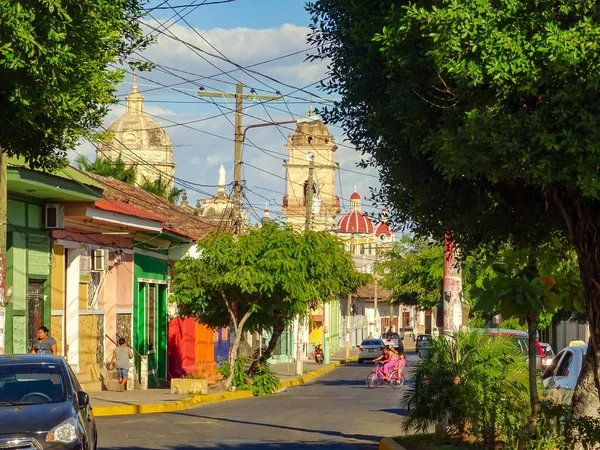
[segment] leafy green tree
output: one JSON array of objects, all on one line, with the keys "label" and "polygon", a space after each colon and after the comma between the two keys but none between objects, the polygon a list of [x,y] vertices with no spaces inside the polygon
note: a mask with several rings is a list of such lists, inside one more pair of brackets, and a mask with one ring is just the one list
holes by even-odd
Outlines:
[{"label": "leafy green tree", "polygon": [[110,177],[128,184],[133,185],[135,182],[136,177],[135,166],[127,166],[120,154],[118,159],[114,161],[107,158],[98,158],[93,162],[91,162],[81,154],[75,161],[79,169],[102,176]]},{"label": "leafy green tree", "polygon": [[[389,251],[382,254],[381,261],[377,266],[377,271],[382,277],[382,285],[391,291],[394,300],[404,304],[417,305],[423,309],[431,309],[436,307],[440,304],[442,297],[442,287],[444,271],[444,250],[443,245],[425,238],[403,236]],[[493,275],[493,271],[481,262],[486,249],[476,249],[473,253],[465,256],[460,264],[463,278],[463,290],[464,300],[472,306],[476,302],[471,298],[473,289],[480,287],[487,278]]]},{"label": "leafy green tree", "polygon": [[432,309],[440,303],[444,267],[443,266],[444,251],[442,246],[426,239],[412,238],[405,236],[388,251],[381,256],[381,261],[377,266],[376,270],[381,276],[381,285],[391,291],[391,298],[403,304],[418,305],[424,309]]},{"label": "leafy green tree", "polygon": [[[312,232],[300,233],[290,228],[271,222],[240,236],[234,236],[230,233],[213,234],[199,243],[198,247],[201,257],[197,259],[185,258],[176,263],[172,285],[173,293],[172,300],[177,304],[182,315],[192,317],[211,327],[232,326],[235,338],[230,348],[229,359],[232,370],[226,381],[226,387],[230,386],[235,367],[234,363],[242,334],[249,329],[271,326],[279,320],[288,321],[297,314],[306,314],[309,307],[328,301],[359,286],[355,282],[359,279],[351,258],[340,241],[327,232]],[[276,311],[280,311],[280,319],[272,319]]]},{"label": "leafy green tree", "polygon": [[537,354],[536,343],[536,335],[541,317],[551,317],[560,307],[569,310],[585,310],[583,294],[575,254],[568,242],[559,239],[555,239],[536,248],[527,248],[515,249],[505,248],[496,255],[488,256],[486,263],[494,272],[494,276],[486,280],[481,288],[476,290],[478,301],[476,308],[491,313],[500,313],[504,319],[516,318],[522,326],[526,322],[529,336],[529,383],[532,414],[532,428],[537,416],[539,400],[537,393],[536,358]]},{"label": "leafy green tree", "polygon": [[342,123],[359,151],[367,155],[365,163],[381,166],[382,193],[398,221],[412,224],[416,233],[441,239],[448,229],[465,251],[488,242],[511,242],[518,247],[535,245],[548,241],[553,233],[568,235],[577,253],[591,331],[590,347],[573,400],[572,415],[598,415],[598,411],[588,407],[590,396],[600,398],[600,251],[599,153],[596,149],[600,135],[600,54],[597,50],[600,30],[600,12],[594,1],[529,2],[508,0],[475,2],[454,2],[445,0],[411,3],[388,0],[376,0],[365,4],[351,0],[320,0],[309,3],[314,32],[310,40],[317,48],[316,58],[330,59],[330,77],[325,83],[325,89],[342,95],[332,109],[321,112],[326,121]]},{"label": "leafy green tree", "polygon": [[175,187],[171,188],[168,180],[163,178],[159,175],[158,179],[151,180],[145,177],[143,177],[140,187],[148,192],[149,192],[166,199],[170,202],[174,204],[178,202],[184,190]]},{"label": "leafy green tree", "polygon": [[0,0],[0,108],[2,115],[0,122],[0,147],[10,155],[23,156],[32,167],[52,168],[65,163],[66,151],[75,148],[82,137],[94,137],[93,130],[99,128],[110,106],[117,103],[116,86],[123,78],[125,71],[115,69],[115,64],[121,64],[134,52],[144,49],[151,40],[143,34],[138,20],[143,14],[142,0],[89,0],[78,2],[23,0]]}]

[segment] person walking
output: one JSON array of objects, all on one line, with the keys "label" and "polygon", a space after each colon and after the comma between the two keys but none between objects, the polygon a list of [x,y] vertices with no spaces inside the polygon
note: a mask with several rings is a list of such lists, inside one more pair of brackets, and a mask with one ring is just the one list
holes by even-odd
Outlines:
[{"label": "person walking", "polygon": [[38,342],[34,344],[33,348],[31,353],[36,354],[46,354],[57,355],[57,345],[56,341],[53,337],[49,336],[49,330],[46,326],[42,326],[38,329],[37,338]]},{"label": "person walking", "polygon": [[126,344],[126,340],[120,337],[118,342],[119,346],[114,350],[112,358],[109,367],[111,370],[115,365],[118,373],[119,380],[119,384],[126,386],[128,379],[128,374],[130,362],[130,359],[133,358],[132,350]]}]

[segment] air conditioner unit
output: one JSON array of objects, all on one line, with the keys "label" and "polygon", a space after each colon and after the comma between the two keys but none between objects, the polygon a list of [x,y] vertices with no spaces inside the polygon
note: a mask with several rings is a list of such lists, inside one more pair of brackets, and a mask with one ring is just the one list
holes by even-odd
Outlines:
[{"label": "air conditioner unit", "polygon": [[97,249],[93,251],[92,266],[92,271],[96,271],[100,272],[106,270],[108,265],[108,251],[104,249]]},{"label": "air conditioner unit", "polygon": [[45,204],[45,228],[50,229],[65,229],[65,223],[64,206],[61,204]]}]

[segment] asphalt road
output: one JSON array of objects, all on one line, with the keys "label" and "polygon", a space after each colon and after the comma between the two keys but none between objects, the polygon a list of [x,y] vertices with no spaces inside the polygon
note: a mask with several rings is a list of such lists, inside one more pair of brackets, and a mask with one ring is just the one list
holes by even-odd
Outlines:
[{"label": "asphalt road", "polygon": [[381,385],[376,389],[367,389],[364,380],[373,365],[352,363],[338,368],[307,385],[290,388],[278,394],[257,398],[251,398],[200,406],[193,409],[172,413],[98,418],[99,448],[128,450],[149,449],[246,449],[251,450],[294,449],[301,450],[325,448],[329,450],[376,449],[381,437],[401,434],[402,411],[399,407],[399,400],[406,388],[394,389],[387,385]]}]

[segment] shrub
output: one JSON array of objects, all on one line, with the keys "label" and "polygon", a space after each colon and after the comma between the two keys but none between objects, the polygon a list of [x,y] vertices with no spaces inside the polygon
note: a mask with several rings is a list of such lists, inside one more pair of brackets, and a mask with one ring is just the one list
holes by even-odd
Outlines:
[{"label": "shrub", "polygon": [[441,422],[459,433],[471,433],[475,439],[487,446],[493,447],[497,439],[501,438],[509,445],[517,439],[520,431],[528,416],[529,406],[527,376],[527,364],[514,342],[508,338],[494,337],[475,331],[454,333],[451,337],[442,337],[432,340],[426,356],[415,367],[415,385],[401,403],[411,411],[404,425],[407,430],[414,429],[422,432]]},{"label": "shrub", "polygon": [[557,404],[550,401],[541,401],[540,405],[536,436],[527,443],[527,450],[570,450],[578,448],[589,449],[596,449],[600,440],[600,419],[593,417],[583,417],[576,419],[569,419],[569,406],[564,404]]},{"label": "shrub", "polygon": [[[232,381],[232,385],[236,390],[245,389],[249,389],[249,377],[245,371],[246,359],[242,357],[237,357],[235,361],[235,373]],[[221,360],[217,369],[217,373],[225,379],[231,374],[231,363],[227,360]]]},{"label": "shrub", "polygon": [[253,379],[251,388],[254,395],[256,396],[267,395],[271,394],[276,391],[281,387],[281,382],[274,374],[271,370],[268,364],[262,364],[258,365],[257,374]]}]

